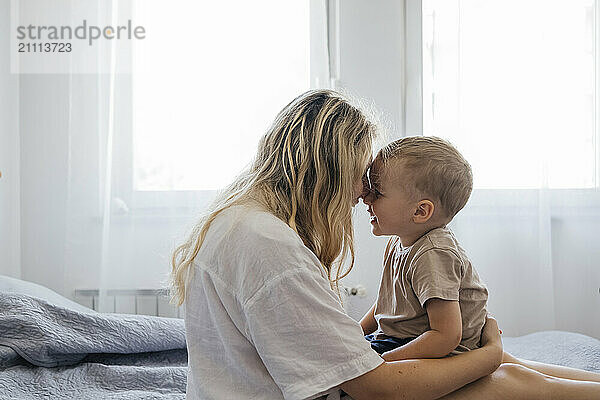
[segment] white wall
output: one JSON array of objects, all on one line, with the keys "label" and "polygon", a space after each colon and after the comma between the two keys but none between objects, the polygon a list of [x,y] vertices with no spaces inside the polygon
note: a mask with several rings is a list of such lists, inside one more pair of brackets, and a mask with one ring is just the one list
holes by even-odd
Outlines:
[{"label": "white wall", "polygon": [[[78,76],[72,77],[67,74],[32,74],[20,73],[20,80],[18,108],[19,112],[20,160],[20,199],[21,275],[22,279],[39,283],[65,295],[66,228],[67,224],[66,212],[69,195],[70,149],[70,135],[74,112],[76,117],[86,118],[91,127],[97,124],[91,113],[77,109],[77,98],[71,99],[70,94]],[[31,6],[21,5],[19,12],[24,21],[36,20],[37,14],[43,12]],[[95,104],[81,98],[83,107],[92,110]],[[94,75],[79,75],[84,80],[96,80]],[[77,126],[74,130],[80,136],[88,132]],[[57,6],[54,10],[57,17],[66,10]],[[11,2],[3,2],[8,8]]]},{"label": "white wall", "polygon": [[10,32],[10,2],[4,0],[0,5],[0,66],[0,171],[1,175],[0,180],[0,274],[19,278],[21,274],[20,263],[20,206],[19,202],[20,194],[20,167],[19,163],[20,147],[18,131],[19,111],[18,107],[19,97],[19,75],[10,73]]},{"label": "white wall", "polygon": [[339,2],[339,75],[336,87],[349,89],[351,93],[372,102],[382,114],[382,121],[393,138],[402,132],[404,123],[403,119],[404,51],[404,12],[403,1],[381,0],[367,2],[359,0],[345,0]]},{"label": "white wall", "polygon": [[557,314],[556,329],[576,331],[600,338],[600,247],[597,240],[600,236],[600,207],[598,203],[583,216],[564,216],[553,223],[552,244],[561,244],[561,248],[568,251],[554,251],[552,256],[555,269],[554,277],[555,297],[555,305]]},{"label": "white wall", "polygon": [[68,77],[64,75],[39,75],[21,75],[19,108],[20,112],[21,160],[21,260],[22,278],[42,284],[60,292],[63,292],[64,256],[65,208],[68,190],[67,182],[68,164]]}]

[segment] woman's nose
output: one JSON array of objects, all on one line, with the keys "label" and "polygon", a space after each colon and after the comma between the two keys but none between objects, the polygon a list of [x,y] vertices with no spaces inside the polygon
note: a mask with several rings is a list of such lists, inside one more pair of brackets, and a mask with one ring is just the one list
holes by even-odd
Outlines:
[{"label": "woman's nose", "polygon": [[363,203],[369,205],[372,203],[373,199],[373,194],[369,189],[365,189],[364,191],[363,189],[363,193],[361,196],[363,200]]}]

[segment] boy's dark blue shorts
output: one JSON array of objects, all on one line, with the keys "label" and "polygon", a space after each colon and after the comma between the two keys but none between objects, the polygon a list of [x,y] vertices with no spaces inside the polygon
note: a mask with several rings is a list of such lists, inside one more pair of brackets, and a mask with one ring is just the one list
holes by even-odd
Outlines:
[{"label": "boy's dark blue shorts", "polygon": [[372,347],[377,353],[381,354],[402,346],[408,343],[415,338],[408,338],[400,339],[392,337],[386,337],[382,339],[375,339],[374,334],[368,334],[370,335],[365,335],[365,339],[369,341]]}]

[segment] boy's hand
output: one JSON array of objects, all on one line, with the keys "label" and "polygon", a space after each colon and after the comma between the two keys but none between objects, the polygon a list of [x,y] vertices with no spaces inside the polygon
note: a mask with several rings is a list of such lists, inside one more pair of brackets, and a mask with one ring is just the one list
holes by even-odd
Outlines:
[{"label": "boy's hand", "polygon": [[502,343],[500,333],[497,322],[492,316],[488,314],[486,318],[486,322],[483,328],[481,338],[481,343],[482,347],[488,345],[492,346],[497,346],[502,350]]},{"label": "boy's hand", "polygon": [[376,319],[375,321],[374,313],[376,305],[375,303],[371,308],[363,317],[359,322],[363,331],[363,335],[370,334],[377,330],[378,326]]}]

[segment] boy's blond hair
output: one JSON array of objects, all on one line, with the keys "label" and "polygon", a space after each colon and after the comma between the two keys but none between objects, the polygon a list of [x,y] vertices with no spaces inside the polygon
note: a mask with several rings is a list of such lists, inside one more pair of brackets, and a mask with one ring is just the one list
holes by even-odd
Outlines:
[{"label": "boy's blond hair", "polygon": [[473,179],[471,166],[455,147],[447,141],[438,137],[430,136],[409,136],[395,141],[382,148],[379,153],[384,166],[392,160],[398,160],[407,170],[410,179],[401,179],[405,182],[410,181],[416,190],[415,195],[435,196],[439,200],[446,215],[450,220],[465,206],[471,194],[473,186]]}]

